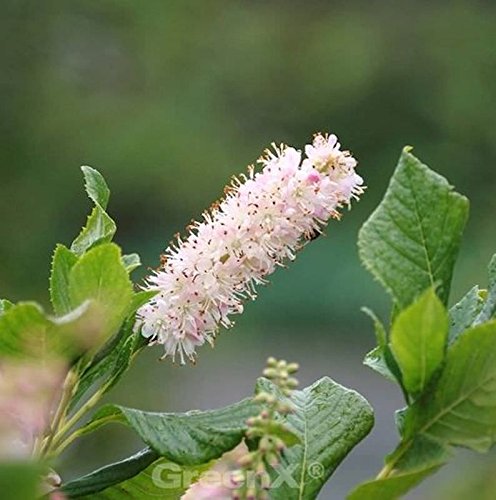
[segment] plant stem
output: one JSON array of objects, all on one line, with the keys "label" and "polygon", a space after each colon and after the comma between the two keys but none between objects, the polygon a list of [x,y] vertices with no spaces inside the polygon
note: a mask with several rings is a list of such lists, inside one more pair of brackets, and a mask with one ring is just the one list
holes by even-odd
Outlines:
[{"label": "plant stem", "polygon": [[57,452],[61,451],[77,437],[77,431],[73,434],[64,440],[64,435],[88,412],[98,403],[106,390],[106,384],[97,390],[73,415],[62,424],[55,435],[52,440],[52,448]]},{"label": "plant stem", "polygon": [[35,455],[44,455],[49,453],[54,438],[58,431],[59,427],[63,421],[75,386],[78,380],[76,373],[72,370],[70,370],[65,378],[62,389],[62,394],[49,430],[45,437],[38,440],[35,447]]}]

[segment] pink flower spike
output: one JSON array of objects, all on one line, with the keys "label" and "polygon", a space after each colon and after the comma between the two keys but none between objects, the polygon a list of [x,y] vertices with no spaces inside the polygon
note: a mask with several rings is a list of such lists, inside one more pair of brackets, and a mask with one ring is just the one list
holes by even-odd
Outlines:
[{"label": "pink flower spike", "polygon": [[244,301],[256,299],[256,286],[267,282],[266,278],[278,267],[295,258],[296,252],[319,233],[331,218],[339,218],[339,208],[348,206],[363,193],[363,180],[355,173],[356,161],[348,151],[342,151],[336,136],[317,134],[311,144],[305,146],[306,158],[302,161],[301,151],[284,145],[272,147],[259,161],[263,168],[258,172],[251,166],[247,174],[237,178],[225,189],[226,197],[203,215],[203,221],[192,224],[185,239],[180,238],[165,251],[160,268],[147,278],[145,289],[158,291],[157,295],[138,310],[137,327],[150,342],[163,344],[165,351],[164,356],[179,357],[182,364],[188,359],[194,361],[197,347],[207,342],[212,344],[220,327],[230,328],[233,324],[231,316],[242,313]]}]

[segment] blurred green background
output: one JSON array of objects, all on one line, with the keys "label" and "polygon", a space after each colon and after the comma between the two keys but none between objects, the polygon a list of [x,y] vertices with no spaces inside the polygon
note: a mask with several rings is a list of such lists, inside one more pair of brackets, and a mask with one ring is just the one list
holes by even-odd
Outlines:
[{"label": "blurred green background", "polygon": [[[147,409],[174,411],[223,405],[250,393],[254,381],[269,353],[302,363],[301,380],[305,384],[325,374],[361,391],[377,409],[377,428],[344,464],[321,497],[341,499],[352,484],[379,470],[383,454],[394,447],[393,410],[403,404],[396,389],[361,366],[361,357],[374,344],[371,326],[358,309],[366,304],[386,317],[389,304],[384,293],[360,265],[356,249],[357,230],[381,198],[403,145],[412,144],[415,153],[471,199],[471,215],[453,286],[453,301],[475,282],[485,285],[485,267],[496,246],[494,185],[496,178],[496,4],[492,1],[444,1],[150,0],[143,2],[124,0],[50,1],[0,0],[0,263],[0,296],[15,300],[30,298],[48,305],[47,282],[52,249],[57,241],[71,242],[89,211],[78,166],[86,163],[102,170],[112,190],[110,212],[118,224],[117,240],[128,252],[139,251],[146,266],[155,266],[169,239],[220,195],[230,176],[244,170],[272,140],[302,147],[316,131],[334,131],[359,160],[359,171],[369,187],[363,198],[340,223],[331,223],[327,236],[312,243],[287,270],[279,272],[228,334],[222,334],[215,350],[201,349],[197,367],[180,368],[157,362],[161,349],[149,349],[109,399]],[[60,470],[67,478],[127,454],[139,446],[124,429],[109,429],[75,447],[66,456]],[[452,465],[411,498],[427,498],[460,467],[470,467],[471,454]]]}]

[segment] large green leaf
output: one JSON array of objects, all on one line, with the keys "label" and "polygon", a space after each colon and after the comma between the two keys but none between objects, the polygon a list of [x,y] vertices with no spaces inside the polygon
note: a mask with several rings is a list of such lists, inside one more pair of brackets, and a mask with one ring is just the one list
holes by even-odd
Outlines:
[{"label": "large green leaf", "polygon": [[450,346],[440,375],[434,386],[405,411],[401,412],[401,431],[403,439],[399,446],[386,460],[386,466],[377,479],[360,485],[350,496],[350,500],[390,500],[397,498],[447,461],[450,446],[464,446],[480,452],[486,451],[496,442],[496,320],[473,327],[466,331]]},{"label": "large green leaf", "polygon": [[128,274],[122,263],[120,250],[115,244],[107,243],[98,246],[86,252],[72,268],[69,278],[69,292],[72,305],[75,307],[87,300],[92,300],[92,307],[100,319],[93,327],[93,331],[88,333],[96,336],[98,345],[103,343],[118,331],[127,315],[132,297],[132,285],[129,279]]},{"label": "large green leaf", "polygon": [[406,493],[424,479],[438,470],[449,459],[449,454],[445,448],[434,441],[424,438],[417,438],[409,449],[394,466],[394,471],[386,477],[379,477],[373,480],[363,483],[353,490],[348,496],[348,500],[393,500],[397,499]]},{"label": "large green leaf", "polygon": [[453,268],[458,252],[461,238],[468,214],[468,199],[453,191],[446,180],[423,164],[405,148],[402,153],[397,167],[383,200],[360,230],[358,243],[360,256],[365,266],[387,290],[400,310],[407,306],[422,292],[430,286],[438,286],[438,294],[443,303],[447,304]]},{"label": "large green leaf", "polygon": [[180,466],[160,457],[154,452],[148,448],[129,458],[120,462],[109,465],[65,485],[61,490],[70,498],[90,498],[96,500],[118,500],[124,497],[131,498],[158,498],[166,500],[179,500],[191,484],[206,470],[210,467],[211,463],[192,466]]},{"label": "large green leaf", "polygon": [[180,465],[189,465],[202,464],[220,456],[233,448],[242,440],[246,427],[246,419],[257,414],[260,410],[260,406],[251,399],[246,399],[240,402],[221,409],[205,411],[192,411],[185,413],[167,413],[145,412],[134,409],[111,405],[104,406],[95,414],[86,427],[90,432],[104,424],[114,422],[126,424],[134,430],[144,442],[160,455]]},{"label": "large green leaf", "polygon": [[110,191],[102,175],[95,169],[89,166],[82,166],[81,169],[85,179],[85,188],[88,195],[93,202],[104,210],[106,210],[110,195]]},{"label": "large green leaf", "polygon": [[429,288],[411,305],[399,313],[394,322],[391,332],[391,348],[402,373],[403,386],[411,394],[416,395],[422,392],[430,381],[433,374],[438,369],[444,358],[446,339],[448,331],[448,316],[446,311],[433,288]]},{"label": "large green leaf", "polygon": [[479,451],[487,451],[495,441],[496,435],[496,320],[474,327],[463,333],[448,351],[445,364],[436,387],[413,405],[407,415],[405,439],[417,434],[426,435],[446,444],[464,446]]},{"label": "large green leaf", "polygon": [[293,405],[295,411],[283,419],[295,432],[302,442],[285,450],[281,464],[275,472],[270,493],[271,500],[302,499],[314,499],[331,474],[348,454],[369,432],[373,425],[373,413],[371,407],[363,397],[354,391],[343,387],[326,376],[301,391],[294,391],[290,401],[279,393],[273,384],[263,379],[259,383],[259,388],[277,394],[280,398]]},{"label": "large green leaf", "polygon": [[69,293],[69,279],[70,271],[78,260],[77,256],[62,244],[57,244],[52,261],[52,266],[50,278],[50,297],[55,314],[62,315],[69,313],[72,309],[72,305]]}]

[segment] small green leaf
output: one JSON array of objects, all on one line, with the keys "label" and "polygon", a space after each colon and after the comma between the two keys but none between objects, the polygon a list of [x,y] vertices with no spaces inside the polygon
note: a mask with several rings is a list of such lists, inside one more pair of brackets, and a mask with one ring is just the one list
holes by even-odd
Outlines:
[{"label": "small green leaf", "polygon": [[483,307],[484,303],[478,286],[474,286],[461,300],[450,309],[449,314],[450,321],[449,338],[449,344],[453,343],[463,332],[474,324]]},{"label": "small green leaf", "polygon": [[123,264],[129,274],[130,273],[137,268],[141,266],[141,261],[139,256],[136,252],[132,254],[124,255],[122,257]]},{"label": "small green leaf", "polygon": [[77,237],[73,242],[70,250],[80,257],[85,252],[93,247],[102,243],[107,243],[111,241],[116,231],[116,227],[115,223],[103,209],[98,205],[93,208],[85,226]]},{"label": "small green leaf", "polygon": [[384,347],[387,343],[387,336],[385,328],[383,324],[376,314],[370,309],[366,307],[362,307],[361,310],[363,312],[373,321],[374,329],[376,336],[377,345],[380,347]]},{"label": "small green leaf", "polygon": [[397,382],[402,386],[401,375],[397,363],[390,351],[390,347],[387,342],[387,335],[384,325],[373,311],[367,308],[362,308],[362,311],[372,319],[376,336],[377,346],[368,353],[366,355],[363,361],[364,365],[367,366],[391,381]]},{"label": "small green leaf", "polygon": [[487,451],[495,441],[496,433],[496,320],[473,327],[463,333],[448,351],[442,372],[434,390],[430,392],[411,406],[407,416],[407,438],[417,434],[425,435],[445,444],[464,446],[480,452]]},{"label": "small green leaf", "polygon": [[103,176],[95,169],[89,166],[82,166],[81,169],[84,175],[85,181],[85,188],[89,197],[95,204],[100,206],[104,210],[106,209],[109,201],[110,191]]},{"label": "small green leaf", "polygon": [[13,303],[6,299],[1,299],[0,302],[0,315],[4,313],[10,309],[13,305]]},{"label": "small green leaf", "polygon": [[111,422],[124,423],[133,429],[145,443],[160,455],[180,465],[191,465],[202,464],[220,456],[227,451],[231,450],[242,440],[246,427],[246,418],[257,415],[261,407],[251,399],[246,399],[240,402],[221,409],[205,411],[193,411],[185,413],[162,413],[146,412],[114,405],[108,405],[101,408],[88,423],[92,431],[105,424]]},{"label": "small green leaf", "polygon": [[134,314],[139,308],[148,302],[160,292],[157,290],[144,290],[134,294],[132,298],[130,308],[129,306],[130,314]]},{"label": "small green leaf", "polygon": [[424,479],[438,470],[449,459],[449,453],[444,447],[434,441],[423,438],[418,438],[398,461],[390,472],[383,477],[379,477],[373,480],[363,483],[353,490],[351,494],[346,498],[349,500],[396,500],[406,493]]},{"label": "small green leaf", "polygon": [[363,361],[363,365],[367,366],[381,375],[387,379],[394,382],[398,382],[399,380],[397,376],[393,372],[388,365],[386,358],[385,347],[378,346],[374,348],[374,349],[367,353]]},{"label": "small green leaf", "polygon": [[92,333],[97,339],[96,345],[103,343],[118,331],[127,315],[132,296],[132,286],[127,273],[121,261],[120,249],[114,243],[107,243],[96,247],[85,253],[72,268],[69,279],[69,290],[71,302],[74,308],[88,300],[92,300],[92,308],[99,317],[98,324],[94,325]]},{"label": "small green leaf", "polygon": [[293,406],[296,410],[280,421],[295,431],[301,443],[284,450],[281,466],[276,471],[269,496],[273,500],[285,500],[289,498],[314,499],[329,477],[348,454],[369,432],[373,425],[373,412],[366,400],[356,392],[345,388],[328,378],[324,377],[302,391],[294,391],[291,401],[284,397],[273,384],[262,378],[258,384],[258,389],[273,393]]},{"label": "small green leaf", "polygon": [[50,280],[50,298],[56,315],[63,315],[69,313],[72,308],[69,292],[69,275],[72,268],[78,259],[75,254],[63,245],[57,245],[53,256]]},{"label": "small green leaf", "polygon": [[365,266],[391,295],[400,310],[406,307],[425,289],[439,283],[438,295],[443,303],[447,304],[453,268],[459,249],[462,233],[467,220],[469,203],[465,197],[455,192],[445,179],[424,165],[405,148],[402,153],[397,167],[383,200],[360,230],[358,244],[361,259]]},{"label": "small green leaf", "polygon": [[102,491],[109,487],[123,482],[134,477],[147,468],[147,467],[160,458],[152,449],[147,448],[126,459],[116,463],[110,464],[84,476],[66,483],[62,486],[61,491],[69,498],[79,498]]},{"label": "small green leaf", "polygon": [[475,320],[473,324],[479,324],[489,320],[495,316],[496,310],[496,253],[492,258],[490,262],[488,267],[489,283],[487,297],[483,307],[481,311]]},{"label": "small green leaf", "polygon": [[417,395],[425,389],[435,371],[438,369],[444,358],[445,346],[448,329],[448,318],[447,313],[432,287],[425,292],[410,306],[397,315],[392,328],[391,335],[391,348],[400,368],[404,387],[410,394]]}]

